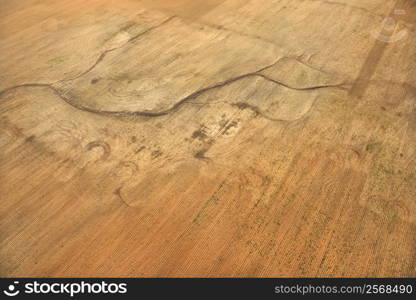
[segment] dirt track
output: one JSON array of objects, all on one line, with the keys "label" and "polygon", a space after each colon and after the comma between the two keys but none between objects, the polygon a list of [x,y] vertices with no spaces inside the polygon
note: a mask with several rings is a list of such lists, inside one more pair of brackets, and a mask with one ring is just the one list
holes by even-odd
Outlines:
[{"label": "dirt track", "polygon": [[0,276],[9,276],[416,276],[416,2],[412,0],[282,0],[142,1],[74,0],[68,1],[34,0],[0,1]]}]

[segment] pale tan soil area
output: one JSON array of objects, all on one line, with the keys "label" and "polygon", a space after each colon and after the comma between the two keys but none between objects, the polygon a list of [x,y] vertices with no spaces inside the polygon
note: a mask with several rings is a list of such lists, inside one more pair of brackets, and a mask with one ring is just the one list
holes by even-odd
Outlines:
[{"label": "pale tan soil area", "polygon": [[176,0],[113,0],[0,0],[0,276],[290,276],[416,276],[416,1],[412,0]]}]

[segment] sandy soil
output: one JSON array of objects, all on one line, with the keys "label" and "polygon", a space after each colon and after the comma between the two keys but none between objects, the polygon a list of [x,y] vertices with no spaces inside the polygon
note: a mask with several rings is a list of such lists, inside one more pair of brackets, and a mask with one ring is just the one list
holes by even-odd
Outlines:
[{"label": "sandy soil", "polygon": [[36,0],[0,1],[0,276],[333,276],[416,276],[416,2],[412,0],[232,0],[192,1],[74,0],[68,1]]}]

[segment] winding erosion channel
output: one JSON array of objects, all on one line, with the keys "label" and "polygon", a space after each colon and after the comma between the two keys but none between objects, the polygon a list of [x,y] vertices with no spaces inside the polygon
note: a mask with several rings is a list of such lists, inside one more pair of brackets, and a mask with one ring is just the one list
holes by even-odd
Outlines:
[{"label": "winding erosion channel", "polygon": [[0,1],[0,276],[147,276],[330,277],[335,276],[416,277],[416,2],[412,0],[204,0],[108,0],[70,1],[32,0]]}]

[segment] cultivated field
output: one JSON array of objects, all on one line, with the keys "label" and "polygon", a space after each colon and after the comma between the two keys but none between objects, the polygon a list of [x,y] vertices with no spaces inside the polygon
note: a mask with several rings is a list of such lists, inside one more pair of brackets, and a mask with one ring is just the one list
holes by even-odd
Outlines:
[{"label": "cultivated field", "polygon": [[311,276],[416,276],[416,0],[167,0],[66,0],[0,0],[0,276]]}]

